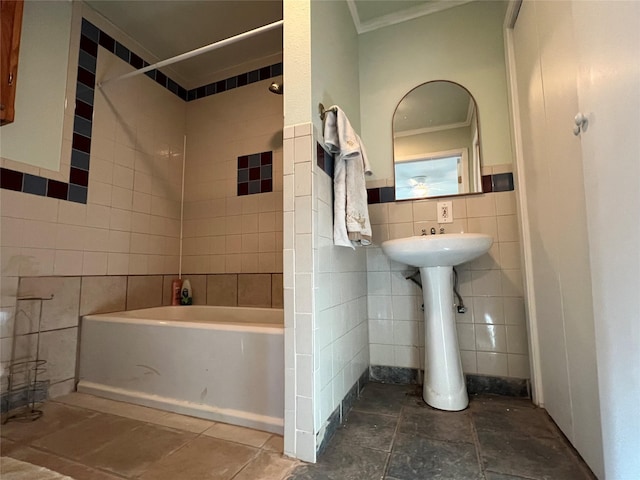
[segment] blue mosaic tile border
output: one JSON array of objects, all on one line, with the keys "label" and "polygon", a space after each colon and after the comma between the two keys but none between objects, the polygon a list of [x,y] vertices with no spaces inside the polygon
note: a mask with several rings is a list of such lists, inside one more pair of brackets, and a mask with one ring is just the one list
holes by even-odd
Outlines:
[{"label": "blue mosaic tile border", "polygon": [[[70,175],[68,183],[5,168],[0,168],[0,188],[80,203],[87,204],[89,170],[92,130],[92,125],[98,46],[101,46],[137,69],[145,67],[150,64],[87,20],[83,18],[82,23],[78,63],[76,90],[76,105],[74,119]],[[190,90],[186,89],[157,69],[144,73],[150,78],[185,101],[189,101],[215,94],[281,75],[283,68],[281,62]],[[272,191],[272,177],[264,179],[265,183],[260,185],[261,191]],[[267,187],[268,180],[269,190],[261,190]]]},{"label": "blue mosaic tile border", "polygon": [[280,62],[234,76],[193,89],[189,90],[187,94],[187,101],[191,101],[227,91],[233,89],[244,86],[263,80],[282,75],[284,65]]},{"label": "blue mosaic tile border", "polygon": [[273,192],[273,155],[272,151],[241,156],[237,158],[237,195],[241,196],[260,193]]}]

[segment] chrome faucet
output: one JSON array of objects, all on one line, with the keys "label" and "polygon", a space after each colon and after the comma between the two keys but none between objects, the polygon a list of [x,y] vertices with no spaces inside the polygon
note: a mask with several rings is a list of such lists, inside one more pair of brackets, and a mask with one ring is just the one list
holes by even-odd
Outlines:
[{"label": "chrome faucet", "polygon": [[436,234],[436,231],[434,227],[432,227],[430,231],[430,232],[432,235]]},{"label": "chrome faucet", "polygon": [[445,229],[446,228],[442,227],[440,229],[440,234],[444,234],[445,233]]},{"label": "chrome faucet", "polygon": [[426,229],[422,229],[421,234],[422,236],[426,236],[427,234]]}]

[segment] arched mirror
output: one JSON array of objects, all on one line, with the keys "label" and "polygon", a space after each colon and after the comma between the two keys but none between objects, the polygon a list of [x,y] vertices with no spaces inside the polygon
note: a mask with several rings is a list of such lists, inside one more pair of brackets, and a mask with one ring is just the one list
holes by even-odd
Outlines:
[{"label": "arched mirror", "polygon": [[395,187],[396,200],[414,199],[469,194],[482,192],[481,177],[481,162],[478,114],[475,101],[469,92],[459,84],[448,81],[431,81],[418,86],[405,95],[396,108],[393,118],[393,132]]}]

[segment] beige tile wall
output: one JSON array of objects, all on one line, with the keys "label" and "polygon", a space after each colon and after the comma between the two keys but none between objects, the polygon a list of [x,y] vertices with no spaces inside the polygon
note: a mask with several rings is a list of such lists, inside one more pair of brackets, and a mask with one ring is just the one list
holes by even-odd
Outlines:
[{"label": "beige tile wall", "polygon": [[[516,212],[515,191],[453,198],[453,223],[438,225],[436,211],[437,199],[369,205],[375,246],[367,249],[369,329],[371,364],[423,369],[424,334],[421,290],[404,277],[411,269],[405,265],[390,261],[379,248],[380,243],[387,239],[421,234],[421,230],[444,227],[446,232],[477,232],[493,235],[494,243],[489,252],[476,260],[458,267],[460,292],[467,307],[467,314],[456,314],[458,336],[464,372],[471,373],[522,378],[530,378],[527,333],[524,304],[520,252],[519,226]],[[495,166],[484,170],[483,174],[508,172],[510,166]]]},{"label": "beige tile wall", "polygon": [[[267,88],[272,79],[189,102],[187,113],[187,158],[185,179],[183,273],[282,273],[282,137],[283,115],[282,96],[273,95]],[[241,196],[237,196],[237,156],[273,150],[273,192]]]}]

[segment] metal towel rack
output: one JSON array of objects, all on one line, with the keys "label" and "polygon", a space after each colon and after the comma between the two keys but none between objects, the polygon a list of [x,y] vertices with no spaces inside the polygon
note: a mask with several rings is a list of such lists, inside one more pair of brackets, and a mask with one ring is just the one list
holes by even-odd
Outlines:
[{"label": "metal towel rack", "polygon": [[[37,378],[46,372],[46,360],[40,359],[40,338],[43,306],[43,302],[53,299],[53,294],[49,297],[18,297],[17,302],[30,301],[39,302],[37,330],[26,335],[35,335],[36,347],[34,359],[27,355],[26,359],[16,359],[16,352],[18,313],[24,310],[17,310],[13,328],[11,359],[8,369],[6,400],[2,406],[7,414],[3,413],[2,424],[10,420],[35,421],[43,415],[43,411],[36,409],[36,404],[46,400],[48,383]],[[19,407],[12,411],[17,402]],[[14,397],[18,397],[18,401],[14,401]]]}]

